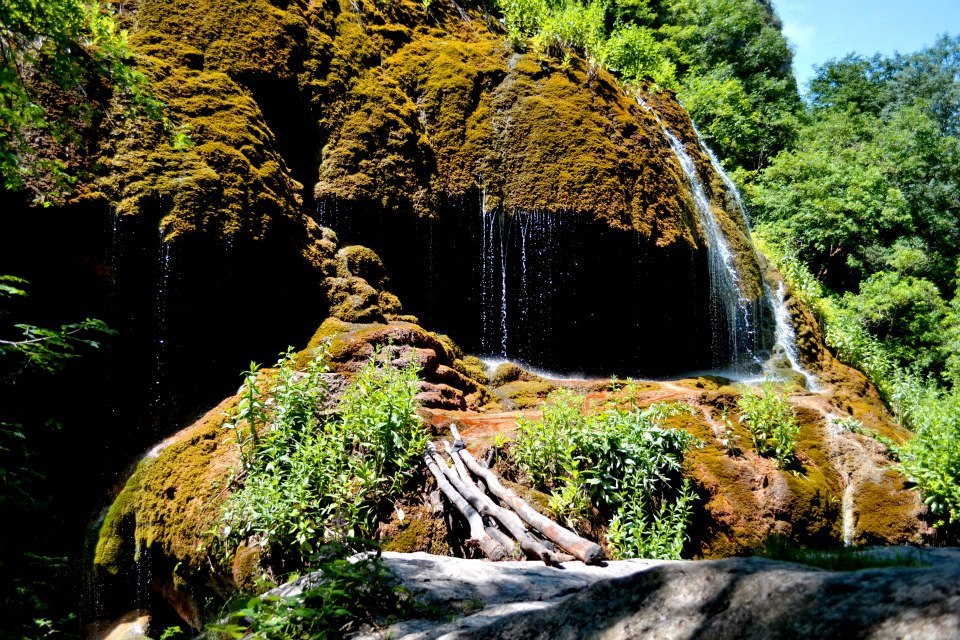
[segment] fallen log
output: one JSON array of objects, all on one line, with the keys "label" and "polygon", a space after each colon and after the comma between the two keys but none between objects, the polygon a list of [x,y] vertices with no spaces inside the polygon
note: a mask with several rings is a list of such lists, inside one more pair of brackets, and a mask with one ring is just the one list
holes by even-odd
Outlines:
[{"label": "fallen log", "polygon": [[555,566],[562,562],[575,559],[574,557],[559,553],[548,548],[532,536],[517,514],[497,504],[483,491],[473,484],[473,480],[466,468],[463,459],[459,456],[464,452],[451,446],[445,440],[444,444],[448,454],[454,462],[454,467],[465,484],[469,485],[476,497],[476,502],[470,502],[481,515],[491,517],[499,521],[510,534],[519,542],[521,550],[528,558],[540,560],[550,566]]},{"label": "fallen log", "polygon": [[436,451],[431,443],[423,457],[428,467],[437,481],[438,487],[443,494],[450,502],[464,517],[467,521],[470,529],[471,540],[480,548],[485,557],[495,561],[505,559],[508,554],[501,544],[487,533],[483,520],[480,514],[454,487],[450,480],[452,475],[449,469],[442,460],[435,458]]},{"label": "fallen log", "polygon": [[513,492],[504,486],[490,469],[484,468],[467,450],[457,452],[471,472],[483,479],[492,494],[509,507],[527,524],[586,564],[596,564],[604,559],[603,552],[599,545],[583,538],[539,513]]}]

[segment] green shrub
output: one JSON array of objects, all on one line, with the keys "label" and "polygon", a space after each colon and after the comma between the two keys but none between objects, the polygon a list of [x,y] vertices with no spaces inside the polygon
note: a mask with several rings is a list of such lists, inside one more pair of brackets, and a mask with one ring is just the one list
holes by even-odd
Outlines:
[{"label": "green shrub", "polygon": [[799,432],[799,426],[796,421],[795,412],[785,395],[777,391],[772,382],[764,382],[758,394],[746,388],[738,400],[738,407],[741,413],[740,420],[749,429],[754,447],[760,455],[774,458],[780,466],[787,466],[795,461],[796,438]]},{"label": "green shrub", "polygon": [[644,499],[641,491],[633,492],[624,492],[625,499],[610,523],[607,536],[609,544],[619,557],[626,558],[635,557],[665,559],[680,559],[683,548],[687,538],[686,529],[692,515],[692,504],[695,497],[689,481],[685,478],[674,500],[661,502],[651,521],[648,511],[650,507]]},{"label": "green shrub", "polygon": [[684,452],[695,440],[688,432],[661,428],[660,424],[671,416],[692,411],[686,404],[658,403],[642,411],[632,407],[628,410],[613,408],[598,414],[584,415],[582,397],[568,390],[561,390],[551,395],[545,406],[543,421],[520,421],[511,454],[518,468],[527,475],[536,487],[551,491],[549,506],[556,516],[573,527],[598,514],[609,526],[608,543],[618,557],[642,556],[664,558],[679,558],[686,536],[693,496],[688,484],[680,482]]},{"label": "green shrub", "polygon": [[522,418],[518,420],[517,436],[511,447],[511,454],[520,469],[525,472],[534,486],[551,489],[572,465],[572,456],[576,449],[575,434],[585,429],[587,420],[583,413],[584,397],[565,388],[552,392],[543,407],[543,418],[539,421],[530,421]]},{"label": "green shrub", "polygon": [[896,449],[903,471],[918,485],[925,502],[937,519],[937,525],[941,527],[960,523],[960,391],[955,390],[949,393],[928,389],[916,389],[903,397],[903,412],[916,433],[914,437]]},{"label": "green shrub", "polygon": [[[241,413],[262,404],[265,423],[258,440],[250,436],[238,440],[242,453],[246,445],[246,472],[236,480],[242,485],[225,505],[219,536],[226,542],[235,544],[247,539],[272,550],[309,554],[318,542],[373,535],[376,516],[384,500],[400,491],[416,466],[415,462],[429,439],[416,413],[417,369],[413,366],[398,370],[380,362],[376,356],[359,371],[341,397],[337,415],[320,418],[319,405],[327,396],[322,374],[326,371],[325,355],[320,352],[304,372],[294,371],[292,353],[288,353],[278,364],[266,394],[270,398],[262,403],[252,391],[257,385],[248,377],[244,387],[253,399]],[[236,417],[224,424],[239,433]]]},{"label": "green shrub", "polygon": [[393,585],[392,576],[377,553],[355,561],[348,558],[345,553],[338,553],[319,562],[315,568],[323,577],[315,584],[292,596],[265,596],[251,598],[241,607],[231,612],[223,623],[208,625],[207,631],[212,637],[249,638],[256,640],[319,640],[350,637],[365,627],[379,627],[388,625],[400,619],[432,616],[434,612],[410,598],[406,591]]}]

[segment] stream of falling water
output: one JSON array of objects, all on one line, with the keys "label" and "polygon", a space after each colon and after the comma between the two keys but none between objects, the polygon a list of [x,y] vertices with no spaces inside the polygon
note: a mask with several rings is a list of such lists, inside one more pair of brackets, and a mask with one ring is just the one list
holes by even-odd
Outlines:
[{"label": "stream of falling water", "polygon": [[783,351],[793,369],[803,375],[808,390],[815,392],[821,390],[816,377],[804,367],[801,362],[794,329],[790,319],[790,314],[785,303],[785,285],[783,281],[779,282],[775,296],[771,295],[770,287],[765,280],[764,289],[767,296],[772,300],[775,318],[775,329],[776,343]]},{"label": "stream of falling water", "polygon": [[[669,129],[654,109],[638,96],[638,104],[656,119],[681,165],[690,183],[701,221],[708,236],[708,242],[715,247],[714,253],[720,253],[720,260],[710,255],[711,301],[716,287],[715,278],[717,262],[722,263],[726,274],[719,272],[720,278],[732,279],[736,288],[737,300],[731,345],[735,358],[741,354],[742,345],[738,343],[741,332],[744,328],[755,352],[748,355],[757,360],[756,349],[759,342],[759,327],[748,300],[744,299],[729,246],[715,218],[696,171],[696,167],[682,143]],[[789,313],[785,305],[785,292],[783,282],[778,283],[777,296],[772,295],[770,286],[764,276],[763,288],[766,301],[774,311],[775,329],[775,342],[783,351],[793,369],[803,375],[808,389],[815,392],[818,388],[816,377],[802,366]],[[693,126],[698,145],[708,158],[714,171],[720,176],[740,215],[752,248],[753,244],[749,236],[749,217],[738,188],[723,168],[713,151],[703,143],[699,131]],[[731,299],[727,298],[727,324],[731,324],[730,305]],[[721,287],[732,293],[727,281]]]},{"label": "stream of falling water", "polygon": [[725,327],[727,345],[720,344],[723,333],[713,332],[714,355],[719,356],[726,350],[734,368],[752,364],[759,364],[756,341],[757,330],[751,303],[744,295],[740,282],[740,276],[735,266],[733,253],[715,216],[692,157],[688,154],[684,145],[674,134],[664,127],[663,131],[687,178],[696,207],[700,224],[707,237],[707,252],[710,286],[710,306],[711,322],[714,327]]}]

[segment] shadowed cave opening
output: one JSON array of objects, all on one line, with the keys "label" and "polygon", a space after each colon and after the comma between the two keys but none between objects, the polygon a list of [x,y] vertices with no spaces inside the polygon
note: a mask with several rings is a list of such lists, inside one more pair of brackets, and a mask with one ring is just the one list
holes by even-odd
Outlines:
[{"label": "shadowed cave opening", "polygon": [[[664,376],[731,365],[726,329],[712,321],[707,255],[680,242],[665,248],[631,230],[617,230],[575,212],[519,212],[483,211],[479,192],[462,198],[449,198],[434,218],[421,218],[382,209],[374,205],[325,201],[318,206],[318,222],[336,230],[342,244],[364,244],[379,253],[407,312],[417,316],[423,325],[451,336],[466,352],[486,357],[511,359],[531,367],[558,373],[603,376]],[[772,330],[763,302],[753,310],[764,335]]]}]

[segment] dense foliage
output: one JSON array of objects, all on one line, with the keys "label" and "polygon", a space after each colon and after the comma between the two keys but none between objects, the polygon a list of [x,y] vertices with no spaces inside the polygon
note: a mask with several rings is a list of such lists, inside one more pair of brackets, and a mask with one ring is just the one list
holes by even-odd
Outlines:
[{"label": "dense foliage", "polygon": [[552,492],[549,503],[554,515],[574,527],[591,518],[595,508],[608,528],[608,544],[619,557],[679,558],[686,540],[686,530],[692,511],[693,493],[688,483],[680,480],[684,451],[695,442],[691,435],[681,429],[665,429],[660,426],[667,417],[691,410],[687,405],[656,404],[642,411],[634,407],[609,409],[599,414],[583,412],[583,397],[567,390],[560,390],[550,395],[540,421],[521,420],[510,452],[517,466],[535,486]]},{"label": "dense foliage", "polygon": [[97,0],[5,0],[0,7],[0,178],[5,189],[29,188],[38,202],[48,204],[63,197],[76,179],[61,152],[36,143],[41,133],[58,146],[76,145],[77,123],[90,124],[102,107],[93,97],[95,87],[115,89],[127,100],[158,115],[161,106],[147,91],[144,76],[130,65],[125,31],[119,29],[113,15]]},{"label": "dense foliage", "polygon": [[740,421],[746,425],[751,437],[755,450],[761,455],[774,458],[780,466],[786,467],[796,460],[796,439],[800,429],[795,416],[795,412],[786,395],[777,391],[772,382],[765,382],[757,393],[746,387],[738,400],[738,407],[740,411]]},{"label": "dense foliage", "polygon": [[220,536],[229,546],[252,540],[279,559],[291,556],[299,563],[313,552],[318,541],[341,541],[356,537],[371,537],[382,502],[400,491],[429,439],[416,413],[417,367],[395,369],[375,356],[356,375],[341,396],[334,412],[323,410],[327,399],[325,354],[320,351],[304,372],[295,370],[292,352],[282,358],[273,373],[265,378],[249,372],[241,388],[239,405],[223,426],[235,434],[245,468],[237,481],[241,486],[224,507]]},{"label": "dense foliage", "polygon": [[824,322],[828,343],[842,359],[865,371],[900,417],[917,435],[899,451],[904,471],[918,484],[928,504],[943,524],[960,522],[960,295],[960,138],[960,37],[942,37],[930,48],[913,54],[866,58],[853,55],[824,64],[810,84],[810,109],[795,146],[778,155],[747,189],[758,238],[797,292]]},{"label": "dense foliage", "polygon": [[571,48],[585,54],[592,63],[613,71],[626,83],[651,84],[676,91],[709,143],[731,167],[752,171],[764,166],[770,158],[794,139],[801,105],[790,68],[792,55],[771,5],[755,0],[498,0],[505,24],[515,44],[563,58]]}]

